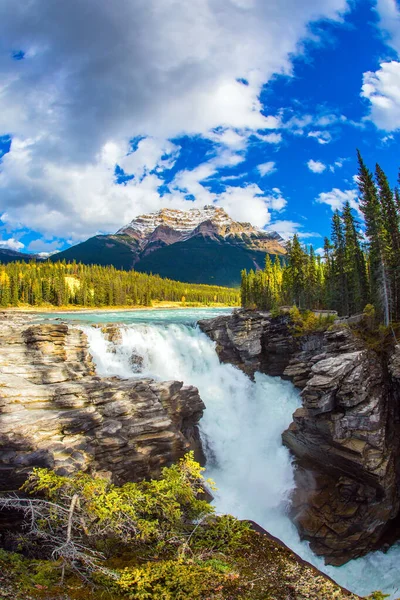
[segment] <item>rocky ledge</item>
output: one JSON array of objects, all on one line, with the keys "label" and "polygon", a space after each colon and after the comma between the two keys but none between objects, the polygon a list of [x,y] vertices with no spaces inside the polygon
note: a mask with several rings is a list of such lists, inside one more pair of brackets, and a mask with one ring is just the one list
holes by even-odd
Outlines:
[{"label": "rocky ledge", "polygon": [[201,329],[214,340],[221,360],[234,364],[251,376],[257,371],[291,380],[301,391],[303,406],[296,411],[289,429],[283,433],[283,441],[296,457],[296,487],[292,501],[292,515],[302,537],[308,540],[314,552],[325,557],[327,564],[339,565],[377,548],[384,548],[397,539],[400,502],[399,402],[400,394],[400,347],[394,348],[390,356],[379,355],[371,349],[345,325],[338,325],[331,330],[304,335],[294,335],[288,317],[271,318],[269,313],[243,311],[200,323]]},{"label": "rocky ledge", "polygon": [[158,475],[163,466],[171,464],[191,449],[199,450],[200,446],[197,425],[203,413],[204,405],[195,388],[176,381],[158,382],[148,379],[101,378],[96,375],[86,336],[81,330],[64,324],[35,324],[24,317],[6,313],[0,315],[0,491],[18,490],[31,468],[37,466],[52,468],[63,475],[80,470],[102,474],[118,484]]}]

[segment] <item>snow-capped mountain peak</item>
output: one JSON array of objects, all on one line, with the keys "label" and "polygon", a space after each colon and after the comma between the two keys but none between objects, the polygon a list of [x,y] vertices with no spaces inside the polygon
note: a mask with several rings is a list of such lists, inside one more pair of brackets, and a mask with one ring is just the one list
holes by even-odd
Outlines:
[{"label": "snow-capped mountain peak", "polygon": [[118,230],[117,235],[127,235],[132,237],[144,239],[149,237],[158,227],[163,226],[167,227],[182,235],[183,239],[194,232],[198,227],[204,223],[211,223],[213,232],[223,237],[234,235],[235,236],[240,236],[244,234],[256,237],[261,236],[265,238],[276,239],[276,235],[267,233],[264,231],[256,228],[249,223],[240,223],[235,221],[227,214],[223,208],[212,205],[207,205],[201,209],[193,208],[189,210],[185,211],[175,209],[163,208],[157,212],[138,216],[127,225]]}]

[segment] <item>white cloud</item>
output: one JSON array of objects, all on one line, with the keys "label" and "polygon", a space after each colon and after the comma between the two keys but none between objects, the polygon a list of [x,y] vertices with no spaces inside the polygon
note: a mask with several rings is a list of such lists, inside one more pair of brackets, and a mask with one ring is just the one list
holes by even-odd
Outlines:
[{"label": "white cloud", "polygon": [[380,27],[384,30],[388,44],[400,54],[400,6],[396,5],[396,0],[377,0],[375,7],[380,17]]},{"label": "white cloud", "polygon": [[[301,50],[301,40],[310,35],[309,23],[320,18],[336,19],[347,6],[346,0],[290,0],[279,4],[257,0],[203,0],[199,3],[180,0],[121,0],[117,2],[85,0],[49,3],[45,0],[35,0],[25,3],[3,0],[0,4],[0,133],[13,135],[11,152],[3,157],[0,179],[0,212],[7,211],[9,225],[28,226],[43,234],[68,235],[73,239],[80,239],[97,231],[113,231],[139,213],[158,209],[163,205],[184,208],[185,197],[177,190],[161,197],[158,188],[162,184],[161,171],[172,166],[179,150],[164,141],[182,134],[212,136],[214,131],[223,130],[217,143],[227,150],[220,155],[221,164],[234,165],[242,160],[240,154],[251,131],[262,133],[267,143],[279,143],[280,118],[263,114],[259,96],[262,87],[274,73],[291,73],[291,57]],[[115,161],[136,177],[122,186],[116,185],[114,179]],[[130,138],[145,135],[136,153],[127,155]],[[17,48],[25,52],[25,60],[12,61],[11,52]],[[195,202],[200,203],[206,194],[202,185]],[[255,212],[258,223],[262,211]]]},{"label": "white cloud", "polygon": [[378,71],[364,73],[361,96],[367,99],[371,104],[369,118],[379,128],[389,132],[394,131],[400,128],[400,62],[394,61],[381,63]]},{"label": "white cloud", "polygon": [[347,160],[343,158],[339,158],[334,162],[334,166],[338,168],[342,168],[344,163]]},{"label": "white cloud", "polygon": [[275,231],[280,234],[283,239],[287,240],[293,237],[294,234],[296,234],[301,238],[305,239],[310,238],[321,237],[319,233],[308,232],[302,231],[303,227],[301,224],[290,220],[277,220],[272,222],[269,226],[265,228],[267,232],[268,231]]},{"label": "white cloud", "polygon": [[359,212],[359,206],[357,200],[358,195],[356,190],[341,190],[337,188],[333,188],[330,192],[324,192],[320,193],[316,200],[318,203],[327,204],[333,211],[338,210],[342,210],[345,202],[349,201],[351,207]]},{"label": "white cloud", "polygon": [[307,131],[307,137],[315,137],[320,144],[328,143],[332,140],[332,136],[325,128],[348,122],[347,118],[343,115],[318,111],[314,114],[305,114],[301,115],[295,114],[288,119],[283,121],[282,127],[289,130],[292,134],[300,136],[304,135]]},{"label": "white cloud", "polygon": [[332,140],[332,135],[327,131],[323,131],[317,130],[315,131],[311,131],[309,132],[307,137],[314,138],[318,141],[319,144],[324,145],[330,143]]},{"label": "white cloud", "polygon": [[257,168],[261,176],[264,177],[271,174],[276,171],[275,162],[271,161],[265,163],[257,165]]},{"label": "white cloud", "polygon": [[233,219],[242,222],[249,222],[261,228],[270,221],[269,203],[269,199],[257,185],[250,184],[244,187],[234,187],[228,186],[224,192],[218,196],[218,205],[223,207]]},{"label": "white cloud", "polygon": [[282,134],[280,133],[272,133],[268,134],[256,134],[258,138],[265,142],[269,144],[277,144],[281,143],[282,139]]},{"label": "white cloud", "polygon": [[13,237],[10,238],[6,240],[0,240],[0,248],[18,251],[24,248],[24,244],[17,240]]},{"label": "white cloud", "polygon": [[323,173],[326,169],[327,168],[325,164],[320,161],[315,161],[311,159],[307,162],[307,166],[312,173],[316,173],[320,174]]},{"label": "white cloud", "polygon": [[278,188],[273,188],[270,194],[266,196],[266,201],[268,204],[269,208],[273,211],[281,212],[287,205],[287,200],[283,196],[281,190]]},{"label": "white cloud", "polygon": [[41,256],[48,256],[58,251],[62,245],[60,241],[56,240],[46,240],[39,238],[38,239],[31,241],[28,246],[27,249],[32,252],[37,253]]}]

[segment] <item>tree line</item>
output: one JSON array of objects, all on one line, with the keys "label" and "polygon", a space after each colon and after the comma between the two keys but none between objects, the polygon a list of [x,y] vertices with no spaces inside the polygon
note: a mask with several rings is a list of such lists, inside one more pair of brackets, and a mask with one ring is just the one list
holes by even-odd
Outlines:
[{"label": "tree line", "polygon": [[61,262],[33,262],[16,262],[0,265],[0,306],[6,307],[26,304],[36,306],[46,305],[63,306],[73,305],[87,307],[116,306],[151,306],[153,301],[164,301],[206,304],[217,303],[228,305],[239,305],[239,290],[217,286],[184,283],[162,278],[157,275],[150,275],[133,271],[118,270],[111,266],[107,267]]},{"label": "tree line", "polygon": [[349,201],[344,204],[342,211],[336,210],[333,215],[331,237],[325,238],[322,256],[316,254],[312,246],[303,246],[296,234],[287,244],[287,253],[284,258],[276,257],[273,263],[267,255],[264,271],[242,271],[241,286],[241,298],[242,306],[269,310],[282,305],[294,305],[301,309],[321,309],[336,310],[341,316],[361,313],[366,305],[373,305],[378,319],[386,325],[400,321],[400,193],[398,187],[392,189],[385,173],[377,163],[374,175],[367,167],[362,157],[358,151],[358,166],[359,210],[363,218],[363,229]]}]

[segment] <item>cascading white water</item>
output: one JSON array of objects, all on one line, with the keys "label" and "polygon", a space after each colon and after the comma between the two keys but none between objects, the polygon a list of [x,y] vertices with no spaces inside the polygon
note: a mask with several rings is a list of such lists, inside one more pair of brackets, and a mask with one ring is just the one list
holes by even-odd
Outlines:
[{"label": "cascading white water", "polygon": [[394,547],[386,554],[376,552],[338,568],[326,567],[321,559],[313,554],[306,543],[300,542],[297,531],[287,516],[287,505],[293,485],[293,470],[289,452],[281,444],[281,433],[290,424],[294,410],[300,405],[299,394],[292,385],[279,379],[257,374],[254,383],[240,371],[232,366],[220,363],[213,343],[196,328],[181,324],[163,323],[125,325],[121,330],[122,338],[116,349],[106,340],[100,329],[85,327],[99,375],[138,376],[133,370],[130,358],[134,352],[144,358],[140,376],[149,376],[162,380],[178,380],[197,387],[207,408],[200,425],[207,458],[207,475],[215,480],[218,490],[215,496],[215,505],[219,513],[230,513],[240,518],[252,519],[285,543],[306,560],[312,563],[345,587],[361,595],[367,595],[378,588],[395,598],[400,587],[400,573],[398,567],[400,556],[400,547]]}]

